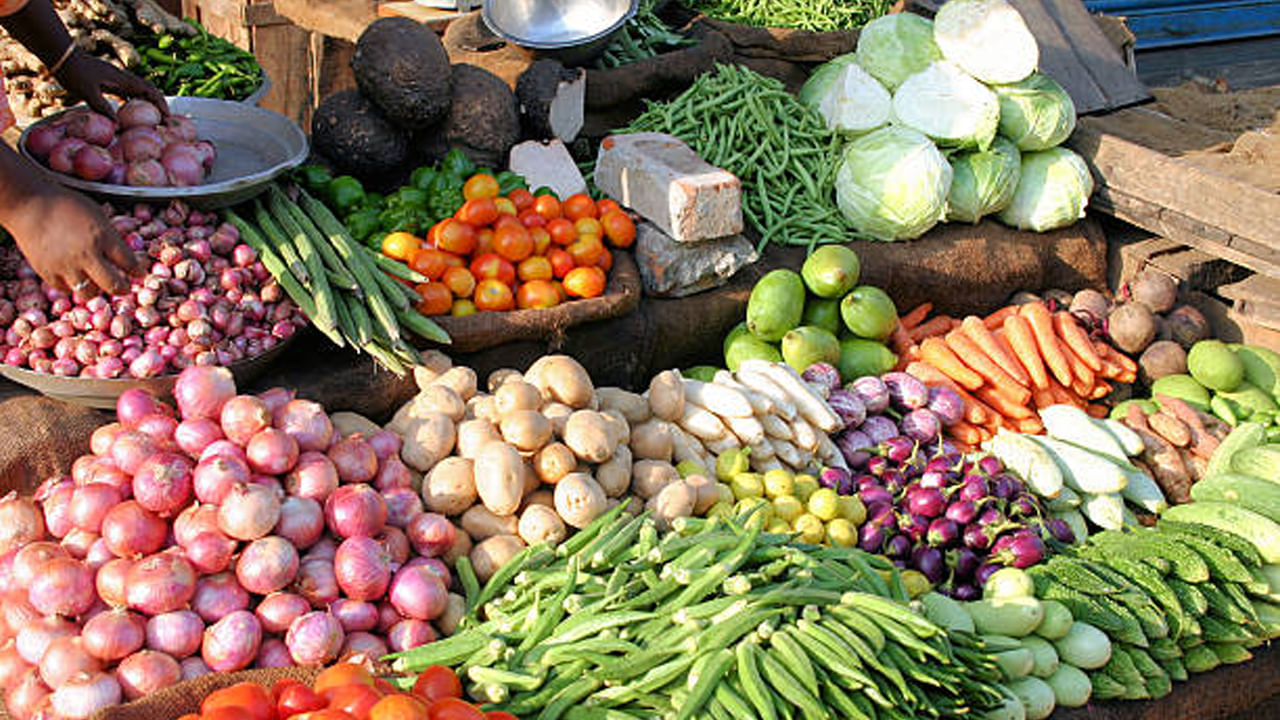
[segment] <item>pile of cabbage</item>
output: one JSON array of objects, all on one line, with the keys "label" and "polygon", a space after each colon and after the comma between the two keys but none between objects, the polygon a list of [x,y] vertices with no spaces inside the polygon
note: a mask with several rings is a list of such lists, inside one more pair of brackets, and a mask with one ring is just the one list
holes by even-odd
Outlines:
[{"label": "pile of cabbage", "polygon": [[868,23],[861,32],[855,52],[837,58],[818,68],[802,89],[800,99],[816,110],[833,130],[847,136],[836,175],[836,201],[846,219],[861,233],[883,240],[913,239],[943,220],[975,223],[988,214],[1013,227],[1041,232],[1069,225],[1082,218],[1094,184],[1083,159],[1060,145],[1075,128],[1076,111],[1069,95],[1052,79],[1036,71],[1039,55],[1037,44],[1018,11],[1004,0],[949,0],[932,21],[912,14],[890,14]]}]

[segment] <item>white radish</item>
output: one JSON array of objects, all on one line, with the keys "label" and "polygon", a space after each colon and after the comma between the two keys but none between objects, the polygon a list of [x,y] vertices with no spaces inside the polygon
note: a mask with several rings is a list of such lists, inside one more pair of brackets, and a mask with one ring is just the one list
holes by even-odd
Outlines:
[{"label": "white radish", "polygon": [[767,435],[772,438],[776,438],[786,440],[793,440],[794,434],[789,423],[776,415],[770,414],[762,417],[761,422]]},{"label": "white radish", "polygon": [[842,426],[840,419],[821,397],[814,393],[807,384],[795,370],[784,364],[767,362],[759,360],[748,360],[743,362],[741,367],[764,374],[786,393],[792,401],[800,414],[817,428],[829,433],[838,431]]},{"label": "white radish", "polygon": [[763,459],[769,459],[775,457],[775,453],[771,443],[767,438],[757,443],[749,446],[752,458],[759,457]]},{"label": "white radish", "polygon": [[818,457],[824,465],[831,467],[835,467],[847,470],[851,469],[843,455],[835,444],[828,435],[822,434],[819,439],[819,447],[817,453]]},{"label": "white radish", "polygon": [[673,457],[676,463],[692,462],[703,466],[705,453],[700,442],[677,425],[671,424],[670,428],[672,440]]},{"label": "white radish", "polygon": [[785,469],[784,465],[775,457],[763,458],[757,457],[753,454],[750,459],[750,463],[753,470],[759,473],[764,473],[773,470],[781,470]]},{"label": "white radish", "polygon": [[731,433],[726,433],[723,437],[716,440],[705,441],[704,444],[707,450],[717,456],[730,451],[740,449],[742,445],[736,436]]},{"label": "white radish", "polygon": [[696,380],[684,379],[686,402],[691,402],[707,409],[723,417],[735,417],[750,418],[756,413],[748,399],[735,389],[713,383],[706,383]]},{"label": "white radish", "polygon": [[792,428],[794,436],[793,443],[800,449],[810,453],[814,453],[818,450],[820,441],[819,438],[820,433],[816,432],[812,426],[802,418],[798,418],[792,422]]},{"label": "white radish", "polygon": [[774,403],[768,398],[748,388],[737,381],[730,372],[723,370],[718,370],[714,377],[715,384],[730,388],[738,391],[745,397],[751,405],[755,415],[760,416],[773,413],[775,409]]},{"label": "white radish", "polygon": [[678,421],[678,425],[694,436],[705,441],[711,441],[720,439],[729,434],[728,430],[717,416],[704,408],[689,402],[685,402],[682,414]]},{"label": "white radish", "polygon": [[788,441],[778,440],[770,440],[771,444],[778,459],[790,466],[798,470],[803,469],[810,464],[812,457],[802,452],[794,445]]},{"label": "white radish", "polygon": [[829,398],[830,388],[825,385],[820,385],[806,381],[805,384],[811,392],[825,401]]},{"label": "white radish", "polygon": [[762,423],[753,417],[746,418],[736,417],[724,417],[723,420],[733,434],[745,445],[752,445],[765,440],[765,431]]},{"label": "white radish", "polygon": [[765,374],[747,367],[740,367],[736,374],[736,378],[745,386],[769,399],[775,405],[775,412],[787,421],[796,417],[797,411],[788,394]]}]

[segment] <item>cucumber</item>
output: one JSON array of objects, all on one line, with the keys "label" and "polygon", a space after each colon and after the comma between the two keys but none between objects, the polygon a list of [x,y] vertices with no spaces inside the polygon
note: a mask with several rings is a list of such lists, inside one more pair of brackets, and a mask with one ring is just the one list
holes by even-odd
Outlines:
[{"label": "cucumber", "polygon": [[1242,450],[1262,445],[1265,440],[1266,427],[1260,423],[1246,423],[1235,428],[1219,446],[1213,455],[1206,468],[1205,475],[1207,477],[1231,471],[1234,456]]},{"label": "cucumber", "polygon": [[1104,428],[1116,437],[1126,454],[1130,456],[1136,456],[1141,454],[1145,448],[1144,442],[1139,435],[1118,420],[1108,418],[1100,421]]},{"label": "cucumber", "polygon": [[1231,469],[1235,472],[1270,480],[1280,485],[1280,444],[1265,444],[1243,449],[1231,458]]},{"label": "cucumber", "polygon": [[1150,513],[1158,515],[1168,508],[1169,504],[1160,488],[1146,471],[1140,470],[1125,473],[1129,482],[1121,492],[1122,497],[1134,505]]},{"label": "cucumber", "polygon": [[1051,500],[1058,497],[1064,489],[1064,476],[1066,472],[1047,450],[1031,440],[1027,436],[1011,432],[1001,431],[993,438],[983,445],[983,449],[998,457],[1006,466],[1023,478],[1036,494]]},{"label": "cucumber", "polygon": [[1280,482],[1260,478],[1256,476],[1236,473],[1225,473],[1206,478],[1194,484],[1191,489],[1191,498],[1197,502],[1222,502],[1233,503],[1263,515],[1273,521],[1280,522]]},{"label": "cucumber", "polygon": [[1121,491],[1127,483],[1127,477],[1119,465],[1110,458],[1073,444],[1047,437],[1024,436],[1047,451],[1062,472],[1064,481],[1071,489],[1081,493],[1113,493]]},{"label": "cucumber", "polygon": [[1015,597],[973,601],[963,605],[973,619],[976,628],[980,633],[1006,635],[1013,637],[1023,637],[1033,632],[1043,620],[1044,612],[1042,604],[1034,597]]},{"label": "cucumber", "polygon": [[1051,512],[1066,512],[1078,508],[1081,503],[1081,499],[1078,493],[1068,487],[1063,486],[1058,497],[1049,500],[1046,506]]},{"label": "cucumber", "polygon": [[1280,563],[1280,524],[1264,516],[1239,506],[1221,502],[1197,502],[1189,504],[1173,506],[1163,516],[1174,521],[1199,523],[1232,533],[1248,540],[1255,546],[1266,563]]},{"label": "cucumber", "polygon": [[1106,530],[1118,530],[1125,526],[1124,515],[1124,502],[1120,495],[1116,493],[1095,494],[1087,493],[1083,497],[1083,503],[1080,510],[1092,523]]},{"label": "cucumber", "polygon": [[1082,410],[1074,406],[1062,404],[1041,409],[1039,414],[1049,436],[1056,439],[1072,443],[1083,448],[1090,448],[1093,452],[1106,456],[1119,464],[1128,465],[1127,453],[1119,440],[1107,427],[1096,421]]}]

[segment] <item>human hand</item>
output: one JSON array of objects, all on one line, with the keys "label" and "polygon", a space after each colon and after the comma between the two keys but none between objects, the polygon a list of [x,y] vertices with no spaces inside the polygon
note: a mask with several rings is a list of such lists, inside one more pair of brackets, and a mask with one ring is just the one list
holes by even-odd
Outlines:
[{"label": "human hand", "polygon": [[168,107],[163,95],[157,88],[134,74],[116,67],[107,62],[79,50],[75,50],[56,75],[58,81],[70,94],[83,100],[94,110],[109,117],[115,118],[115,111],[111,104],[104,96],[105,92],[128,98],[140,98],[148,100],[159,108],[164,115],[168,116]]}]

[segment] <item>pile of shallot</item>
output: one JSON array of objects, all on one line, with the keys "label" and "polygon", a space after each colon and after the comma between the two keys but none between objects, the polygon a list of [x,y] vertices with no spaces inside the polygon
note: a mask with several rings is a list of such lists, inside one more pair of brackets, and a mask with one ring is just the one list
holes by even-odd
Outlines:
[{"label": "pile of shallot", "polygon": [[42,283],[12,244],[0,248],[0,266],[17,268],[17,279],[0,280],[0,356],[4,364],[62,376],[107,379],[121,377],[148,378],[179,371],[193,365],[227,365],[268,351],[305,324],[305,317],[271,277],[251,247],[240,242],[238,232],[231,224],[219,224],[216,214],[192,210],[178,200],[162,210],[140,203],[130,213],[114,215],[111,222],[134,251],[146,253],[147,275],[132,282],[129,293],[117,296],[69,294]]},{"label": "pile of shallot", "polygon": [[157,107],[148,101],[135,99],[127,102],[119,109],[116,120],[87,109],[68,112],[52,122],[33,128],[27,136],[26,148],[29,153],[56,172],[91,181],[117,185],[163,187],[186,187],[203,184],[217,157],[213,142],[198,139],[195,123],[188,117],[171,114],[166,121]]},{"label": "pile of shallot", "polygon": [[178,377],[174,391],[178,413],[139,389],[120,395],[116,422],[99,428],[91,438],[92,453],[76,460],[69,476],[48,479],[30,499],[12,494],[0,501],[0,678],[8,712],[19,720],[84,719],[106,706],[133,699],[189,677],[252,667],[328,664],[353,653],[374,657],[434,641],[437,625],[451,628],[464,610],[449,594],[451,558],[466,551],[446,517],[424,511],[412,474],[400,460],[400,437],[390,432],[342,435],[321,406],[278,387],[259,395],[239,395],[226,368],[191,367]]}]

